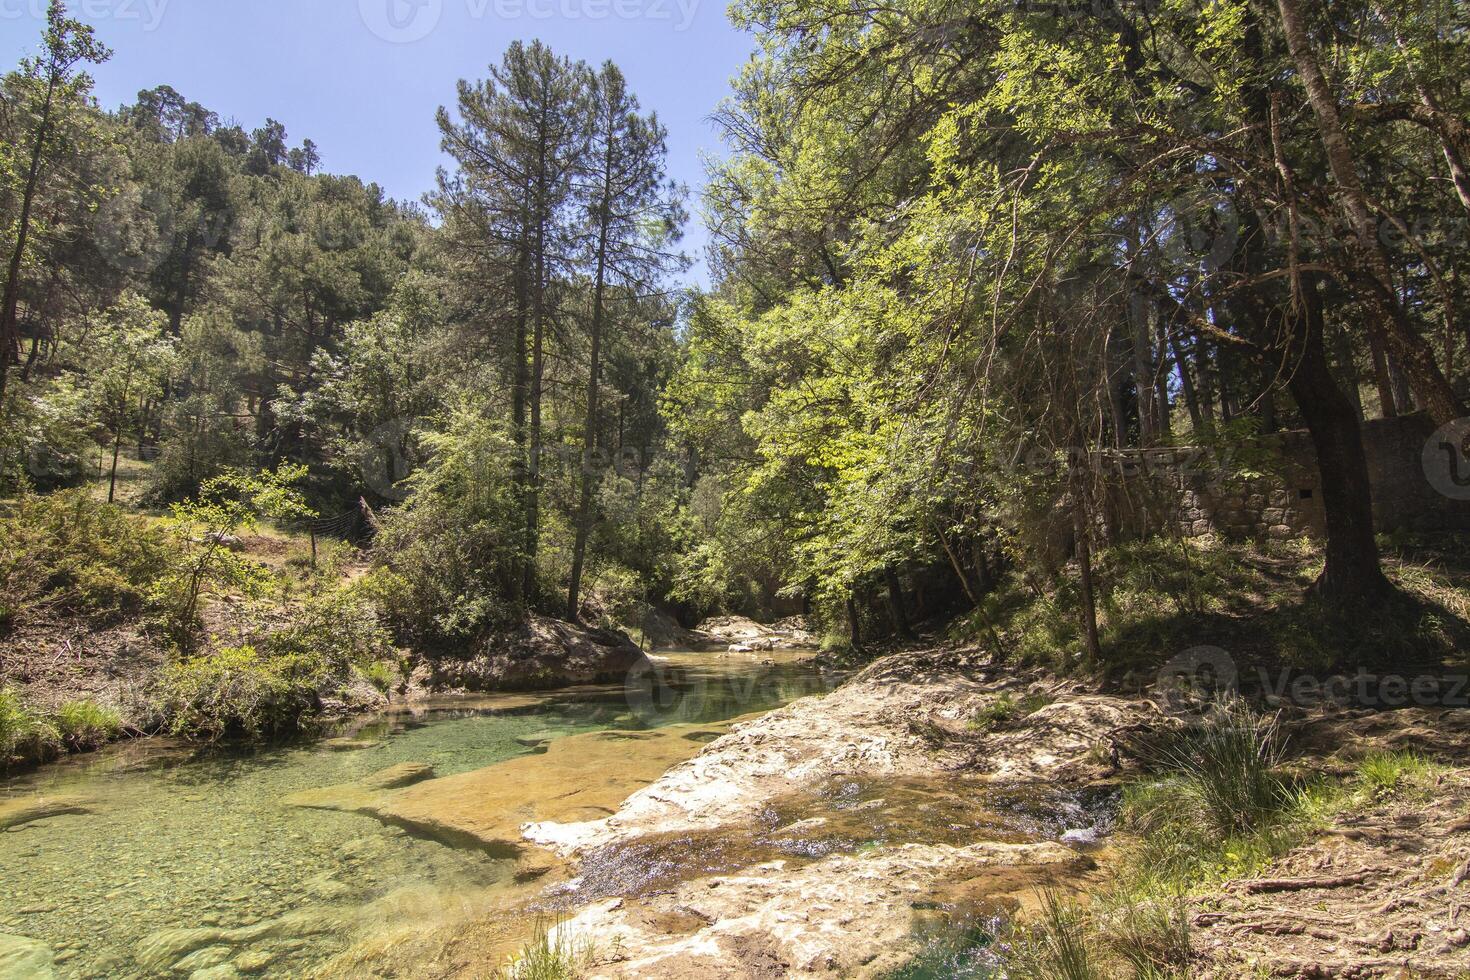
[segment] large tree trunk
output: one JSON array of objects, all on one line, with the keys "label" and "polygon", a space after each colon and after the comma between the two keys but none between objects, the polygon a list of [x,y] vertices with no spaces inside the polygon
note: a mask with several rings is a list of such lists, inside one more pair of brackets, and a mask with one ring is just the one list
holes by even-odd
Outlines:
[{"label": "large tree trunk", "polygon": [[42,114],[35,133],[30,162],[22,195],[22,204],[17,226],[16,237],[8,265],[3,297],[0,301],[0,411],[3,411],[9,369],[16,356],[18,337],[18,312],[21,276],[35,196],[38,188],[46,141],[49,135],[56,88],[58,79],[54,71],[49,76]]},{"label": "large tree trunk", "polygon": [[[513,479],[523,502],[529,499],[527,408],[529,380],[528,351],[529,284],[530,271],[529,244],[523,240],[519,249],[515,277],[515,309],[512,380],[512,435],[516,450],[513,465]],[[526,575],[524,567],[518,569],[516,588],[520,590],[521,599],[525,597],[524,583]],[[521,561],[528,562],[523,553]]]},{"label": "large tree trunk", "polygon": [[603,164],[603,181],[589,346],[590,363],[585,422],[581,491],[568,594],[568,619],[575,622],[579,617],[580,591],[587,543],[591,527],[597,441],[601,336],[604,314],[604,298],[610,223],[612,208],[612,181],[614,141],[613,121],[609,119],[606,149]]},{"label": "large tree trunk", "polygon": [[1303,15],[1296,0],[1277,0],[1287,46],[1307,93],[1341,205],[1355,236],[1367,274],[1357,286],[1365,303],[1379,318],[1368,327],[1381,332],[1397,353],[1416,396],[1438,425],[1445,425],[1463,415],[1458,400],[1440,370],[1428,343],[1414,328],[1393,290],[1388,263],[1340,116],[1339,108],[1318,62]]},{"label": "large tree trunk", "polygon": [[1288,384],[1311,436],[1318,459],[1327,538],[1325,568],[1313,588],[1318,596],[1343,609],[1371,609],[1392,593],[1392,588],[1382,573],[1373,522],[1371,487],[1357,414],[1331,374],[1324,348],[1322,305],[1316,282],[1307,282],[1303,291],[1304,309],[1297,326],[1293,353],[1296,366]]}]

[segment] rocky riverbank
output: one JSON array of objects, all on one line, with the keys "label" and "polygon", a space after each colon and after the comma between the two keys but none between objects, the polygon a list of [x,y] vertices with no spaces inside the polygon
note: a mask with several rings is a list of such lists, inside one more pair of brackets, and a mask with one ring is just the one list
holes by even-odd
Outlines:
[{"label": "rocky riverbank", "polygon": [[[1148,744],[1180,724],[1148,697],[1116,695],[991,664],[979,651],[938,650],[895,654],[875,663],[837,690],[740,723],[621,802],[589,820],[547,816],[520,824],[517,850],[527,867],[552,858],[555,871],[527,907],[558,911],[557,942],[578,954],[582,976],[600,978],[748,978],[830,973],[854,977],[885,977],[913,958],[934,935],[967,923],[1026,919],[1050,890],[1083,893],[1107,882],[1113,858],[1109,838],[1118,785],[1139,778]],[[1261,872],[1205,890],[1190,902],[1191,961],[1202,976],[1459,976],[1470,964],[1470,921],[1470,769],[1442,772],[1423,800],[1368,799],[1334,812]],[[1373,712],[1324,707],[1281,713],[1296,768],[1343,776],[1368,752],[1411,749],[1438,758],[1463,758],[1470,746],[1470,711]],[[374,954],[392,963],[454,950],[444,975],[473,975],[476,931],[504,929],[472,916],[439,936],[419,934]],[[475,811],[504,778],[485,773],[444,788],[445,808]],[[583,751],[595,769],[597,741],[564,740],[561,750],[569,760]],[[509,818],[492,816],[497,841],[509,837]]]}]

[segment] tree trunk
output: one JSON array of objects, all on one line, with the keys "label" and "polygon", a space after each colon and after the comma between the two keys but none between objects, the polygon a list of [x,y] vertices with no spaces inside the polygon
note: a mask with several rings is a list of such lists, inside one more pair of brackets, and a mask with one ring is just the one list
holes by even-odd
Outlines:
[{"label": "tree trunk", "polygon": [[1368,275],[1357,285],[1367,306],[1381,318],[1368,329],[1380,331],[1398,354],[1418,400],[1438,425],[1448,424],[1463,415],[1458,401],[1435,361],[1432,349],[1413,327],[1393,292],[1387,261],[1342,123],[1336,99],[1330,90],[1313,49],[1304,18],[1296,0],[1277,0],[1287,46],[1305,87],[1341,204],[1355,235]]},{"label": "tree trunk", "polygon": [[581,491],[568,598],[568,619],[574,622],[579,618],[580,589],[587,543],[591,527],[598,421],[599,378],[605,283],[612,203],[612,182],[614,163],[614,120],[609,118],[603,165],[599,232],[589,344],[590,365],[585,422]]},{"label": "tree trunk", "polygon": [[[528,370],[529,353],[528,346],[529,286],[530,267],[529,244],[523,240],[519,248],[515,284],[514,361],[512,373],[512,435],[516,450],[513,465],[513,481],[520,494],[523,508],[529,497],[527,411],[529,379]],[[529,560],[523,552],[515,586],[520,592],[520,598],[524,599],[526,594],[524,584],[527,577],[525,565]],[[523,236],[529,233],[523,229]]]},{"label": "tree trunk", "polygon": [[114,503],[117,471],[119,459],[122,434],[121,426],[115,433],[112,453],[108,495],[107,502],[110,504]]},{"label": "tree trunk", "polygon": [[3,411],[9,369],[14,358],[18,335],[18,311],[21,275],[35,195],[38,187],[46,139],[49,135],[56,87],[58,79],[54,70],[49,76],[42,114],[37,126],[17,226],[16,237],[9,263],[3,298],[0,302],[0,411]]},{"label": "tree trunk", "polygon": [[891,567],[884,570],[884,576],[887,587],[891,615],[896,634],[903,639],[910,639],[914,636],[905,608],[902,586],[896,573]]},{"label": "tree trunk", "polygon": [[1324,570],[1312,589],[1318,596],[1343,609],[1369,609],[1381,603],[1393,590],[1381,571],[1373,521],[1371,488],[1358,418],[1349,399],[1342,392],[1331,373],[1324,351],[1322,302],[1315,282],[1308,282],[1303,291],[1305,309],[1295,329],[1293,359],[1297,365],[1289,380],[1289,387],[1307,426],[1317,455],[1327,535]]},{"label": "tree trunk", "polygon": [[1097,620],[1091,549],[1091,528],[1081,487],[1074,485],[1072,501],[1076,556],[1079,567],[1081,594],[1081,621],[1087,653],[1094,663],[1100,663],[1102,658]]}]

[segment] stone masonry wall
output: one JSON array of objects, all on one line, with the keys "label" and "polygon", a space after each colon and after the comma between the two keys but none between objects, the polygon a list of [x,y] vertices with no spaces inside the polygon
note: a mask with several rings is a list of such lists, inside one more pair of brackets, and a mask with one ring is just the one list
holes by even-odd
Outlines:
[{"label": "stone masonry wall", "polygon": [[[1305,431],[1289,431],[1262,438],[1246,457],[1223,461],[1202,449],[1178,448],[1109,452],[1094,456],[1103,475],[1104,503],[1101,521],[1110,535],[1126,537],[1158,533],[1172,526],[1187,538],[1212,534],[1231,539],[1321,537],[1325,532],[1321,480],[1310,438]],[[1439,492],[1426,476],[1421,456],[1434,428],[1422,415],[1366,422],[1363,434],[1374,501],[1375,524],[1380,532],[1399,531],[1470,530],[1470,501],[1456,500]]]}]

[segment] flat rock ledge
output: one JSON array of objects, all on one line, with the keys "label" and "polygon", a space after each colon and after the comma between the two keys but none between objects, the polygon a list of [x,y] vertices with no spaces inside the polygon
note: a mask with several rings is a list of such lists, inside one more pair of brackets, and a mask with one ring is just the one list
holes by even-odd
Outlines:
[{"label": "flat rock ledge", "polygon": [[[766,812],[846,779],[881,786],[915,778],[940,783],[960,772],[998,789],[1019,784],[1081,787],[1116,773],[1116,750],[1135,733],[1168,723],[1154,705],[1058,686],[1043,691],[976,657],[947,651],[886,657],[829,695],[804,699],[735,728],[633,795],[608,817],[578,822],[534,821],[523,828],[524,837],[578,863],[593,876],[611,855],[684,837],[693,842],[747,838]],[[1087,847],[1039,837],[1023,841],[969,840],[886,844],[804,860],[770,860],[633,887],[599,895],[559,927],[566,942],[593,951],[589,977],[692,978],[780,977],[818,973],[855,977],[881,977],[913,957],[917,924],[938,905],[977,906],[1003,914],[1034,906],[1043,887],[1082,887],[1097,871]],[[1048,703],[1017,724],[991,733],[973,725],[998,698],[1040,693]],[[963,732],[950,740],[934,733]]]},{"label": "flat rock ledge", "polygon": [[1051,701],[1013,729],[986,734],[972,733],[953,743],[935,742],[934,731],[961,730],[999,698],[1033,692],[1021,681],[1004,680],[983,666],[969,666],[963,657],[903,653],[881,659],[831,694],[803,699],[752,721],[743,723],[626,800],[614,815],[580,823],[537,822],[524,827],[525,839],[571,857],[648,834],[710,831],[728,825],[749,825],[773,800],[810,790],[833,778],[946,777],[958,770],[988,775],[993,781],[1083,785],[1113,773],[1112,747],[1131,733],[1167,723],[1153,703],[1081,692],[1080,686],[1058,690]]}]

